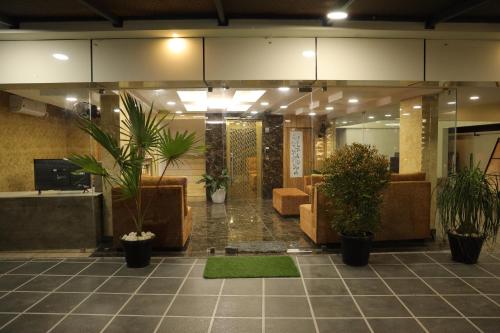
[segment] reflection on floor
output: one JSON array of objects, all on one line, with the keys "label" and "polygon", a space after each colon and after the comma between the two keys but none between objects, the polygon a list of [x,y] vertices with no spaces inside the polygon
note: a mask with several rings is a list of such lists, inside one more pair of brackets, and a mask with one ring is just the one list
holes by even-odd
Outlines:
[{"label": "reflection on floor", "polygon": [[301,272],[301,278],[214,279],[208,280],[202,278],[205,259],[195,258],[153,258],[152,265],[144,269],[127,269],[122,258],[93,258],[13,260],[0,260],[0,331],[28,333],[37,332],[177,332],[311,333],[336,332],[497,332],[500,325],[500,253],[482,254],[478,265],[457,264],[451,261],[449,252],[421,252],[413,253],[372,254],[369,267],[350,267],[343,265],[338,255],[312,255],[295,257]]},{"label": "reflection on floor", "polygon": [[217,252],[224,251],[226,246],[238,247],[240,252],[284,252],[288,248],[304,248],[308,249],[314,247],[305,234],[300,230],[298,217],[285,218],[276,213],[272,206],[272,200],[231,200],[224,204],[214,204],[198,201],[188,203],[192,207],[193,217],[193,227],[192,236],[186,250],[186,255],[205,255],[208,248],[214,247]]}]

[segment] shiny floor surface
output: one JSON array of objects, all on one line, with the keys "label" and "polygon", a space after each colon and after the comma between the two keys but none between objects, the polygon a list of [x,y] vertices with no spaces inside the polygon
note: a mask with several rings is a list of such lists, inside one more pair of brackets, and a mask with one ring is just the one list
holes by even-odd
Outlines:
[{"label": "shiny floor surface", "polygon": [[285,333],[334,332],[497,332],[500,324],[500,253],[483,254],[478,265],[454,264],[446,252],[378,253],[371,256],[369,266],[356,268],[343,265],[339,255],[315,255],[295,257],[301,272],[301,278],[276,279],[227,279],[207,280],[202,278],[205,259],[195,258],[154,258],[152,264],[144,269],[128,269],[121,258],[93,258],[10,260],[0,260],[0,332],[191,332]]}]

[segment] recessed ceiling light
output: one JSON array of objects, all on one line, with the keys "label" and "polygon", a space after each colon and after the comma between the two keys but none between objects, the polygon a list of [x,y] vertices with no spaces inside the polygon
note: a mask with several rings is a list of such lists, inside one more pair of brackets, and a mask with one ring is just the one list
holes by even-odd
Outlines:
[{"label": "recessed ceiling light", "polygon": [[315,112],[311,112],[307,115],[311,116],[315,116],[317,114]]},{"label": "recessed ceiling light", "polygon": [[398,123],[386,123],[385,126],[392,127],[398,127],[401,125]]},{"label": "recessed ceiling light", "polygon": [[356,98],[350,98],[348,101],[348,103],[355,104],[359,102],[360,101]]},{"label": "recessed ceiling light", "polygon": [[281,105],[280,107],[281,109],[285,109],[289,106],[285,105]]},{"label": "recessed ceiling light", "polygon": [[249,113],[253,114],[257,114],[259,112],[257,111],[252,111]]},{"label": "recessed ceiling light", "polygon": [[237,90],[233,96],[233,100],[239,103],[251,102],[255,102],[265,94],[266,90]]},{"label": "recessed ceiling light", "polygon": [[284,92],[286,92],[290,90],[290,88],[288,87],[279,87],[278,90]]},{"label": "recessed ceiling light", "polygon": [[327,18],[333,20],[339,20],[346,19],[348,16],[347,12],[338,10],[336,11],[332,11],[327,14]]},{"label": "recessed ceiling light", "polygon": [[267,102],[261,102],[260,105],[263,106],[267,106],[270,104]]},{"label": "recessed ceiling light", "polygon": [[385,117],[391,117],[393,115],[389,114],[385,114]]},{"label": "recessed ceiling light", "polygon": [[404,113],[401,115],[405,116],[409,116],[411,114],[409,113]]},{"label": "recessed ceiling light", "polygon": [[115,108],[112,110],[116,113],[119,113],[120,111],[120,109],[119,108]]},{"label": "recessed ceiling light", "polygon": [[302,52],[302,55],[307,58],[311,58],[315,56],[315,51],[311,50],[306,50]]},{"label": "recessed ceiling light", "polygon": [[372,116],[368,116],[369,119],[374,119],[376,117]]},{"label": "recessed ceiling light", "polygon": [[423,107],[420,105],[415,105],[414,104],[413,109],[420,109]]},{"label": "recessed ceiling light", "polygon": [[456,103],[456,101],[450,101],[446,103],[449,105],[455,105]]},{"label": "recessed ceiling light", "polygon": [[51,55],[53,56],[53,57],[58,60],[65,61],[69,59],[69,58],[66,54],[60,53],[55,53]]},{"label": "recessed ceiling light", "polygon": [[183,112],[179,110],[174,112],[177,114],[182,114]]},{"label": "recessed ceiling light", "polygon": [[332,106],[327,106],[325,109],[329,111],[334,110],[334,107]]},{"label": "recessed ceiling light", "polygon": [[480,97],[476,95],[472,96],[470,96],[469,99],[472,100],[478,100]]},{"label": "recessed ceiling light", "polygon": [[184,104],[186,111],[191,112],[206,112],[207,110],[207,105],[205,104],[196,103],[192,103],[190,104]]},{"label": "recessed ceiling light", "polygon": [[186,42],[184,39],[175,37],[168,40],[168,48],[174,53],[179,53],[183,51],[186,47]]},{"label": "recessed ceiling light", "polygon": [[177,93],[182,102],[192,102],[203,103],[206,101],[207,97],[207,91],[205,90],[189,90],[185,91],[177,91]]},{"label": "recessed ceiling light", "polygon": [[67,98],[66,96],[66,101],[71,102],[76,102],[77,100],[77,98],[72,96],[68,96]]},{"label": "recessed ceiling light", "polygon": [[342,121],[342,124],[347,124],[349,122],[345,121]]},{"label": "recessed ceiling light", "polygon": [[168,100],[167,105],[174,105],[177,103],[174,101],[169,101]]}]

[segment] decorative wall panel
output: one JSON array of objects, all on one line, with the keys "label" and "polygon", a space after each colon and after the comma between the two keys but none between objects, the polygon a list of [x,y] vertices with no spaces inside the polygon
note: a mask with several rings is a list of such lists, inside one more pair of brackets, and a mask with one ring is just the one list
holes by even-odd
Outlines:
[{"label": "decorative wall panel", "polygon": [[263,118],[263,156],[262,195],[264,199],[272,198],[272,190],[275,188],[283,188],[283,116],[266,114]]}]

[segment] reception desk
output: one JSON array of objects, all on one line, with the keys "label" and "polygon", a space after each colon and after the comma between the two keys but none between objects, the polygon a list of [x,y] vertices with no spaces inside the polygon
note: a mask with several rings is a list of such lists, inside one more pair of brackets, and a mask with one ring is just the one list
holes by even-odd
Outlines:
[{"label": "reception desk", "polygon": [[83,193],[79,191],[49,191],[40,193],[34,192],[0,192],[0,250],[5,251],[34,250],[69,249],[92,249],[96,247],[101,238],[102,232],[102,194],[93,192]]}]

